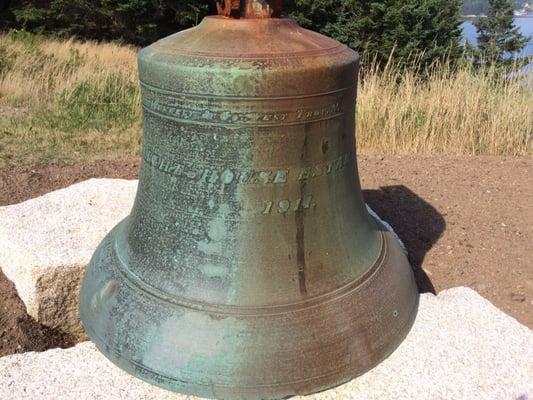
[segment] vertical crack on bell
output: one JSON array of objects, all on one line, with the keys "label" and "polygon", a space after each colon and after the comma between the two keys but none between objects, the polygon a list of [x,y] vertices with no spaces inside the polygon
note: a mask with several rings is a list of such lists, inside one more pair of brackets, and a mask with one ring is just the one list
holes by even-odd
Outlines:
[{"label": "vertical crack on bell", "polygon": [[305,261],[304,224],[303,218],[304,216],[303,210],[299,210],[295,213],[296,231],[297,255],[298,278],[299,280],[299,290],[302,295],[307,295],[307,292],[305,270],[306,266]]},{"label": "vertical crack on bell", "polygon": [[[296,237],[297,253],[297,262],[298,272],[299,288],[300,294],[307,296],[306,268],[305,251],[304,219],[304,211],[303,207],[299,207],[295,212]],[[305,126],[306,133],[302,149],[301,159],[305,161],[307,154],[309,125]],[[305,198],[305,193],[306,181],[302,179],[299,186],[300,196],[302,200]]]}]

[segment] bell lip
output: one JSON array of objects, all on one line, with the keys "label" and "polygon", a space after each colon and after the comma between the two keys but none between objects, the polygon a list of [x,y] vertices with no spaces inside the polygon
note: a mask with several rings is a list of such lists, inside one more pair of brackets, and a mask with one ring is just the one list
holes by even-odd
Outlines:
[{"label": "bell lip", "polygon": [[[251,386],[237,386],[205,385],[165,376],[145,366],[117,354],[116,350],[103,342],[94,331],[83,326],[87,335],[99,351],[112,363],[136,378],[159,388],[175,393],[216,400],[233,400],[237,399],[256,400],[279,400],[296,396],[305,396],[324,392],[346,384],[366,374],[391,356],[401,345],[413,328],[419,308],[420,296],[417,291],[415,302],[407,320],[398,330],[398,334],[395,341],[390,343],[384,355],[369,365],[367,369],[344,378],[336,382],[314,387],[308,390],[294,391],[294,385],[299,385],[330,377],[340,376],[337,372],[318,377],[313,377],[303,380],[274,384]],[[226,396],[218,397],[215,393],[215,386],[217,391],[229,390],[233,392],[247,393],[245,392],[257,393],[257,389],[265,388],[271,391],[279,391],[280,395],[266,396],[242,395],[238,397]],[[180,390],[176,392],[176,384],[180,385]],[[199,389],[187,390],[192,387]],[[145,372],[144,376],[139,371]]]},{"label": "bell lip", "polygon": [[[206,384],[183,380],[176,377],[170,377],[160,372],[156,372],[148,367],[121,355],[112,347],[108,344],[89,326],[84,323],[85,318],[80,306],[80,315],[84,329],[87,335],[101,353],[115,365],[141,380],[169,391],[206,398],[218,399],[275,400],[300,395],[308,395],[322,392],[345,384],[370,371],[390,356],[400,345],[405,339],[413,327],[418,312],[420,297],[410,265],[407,263],[411,277],[410,287],[407,294],[412,300],[413,305],[401,324],[396,325],[394,329],[395,335],[382,346],[373,361],[367,360],[361,363],[361,368],[341,369],[330,372],[324,375],[314,376],[290,382],[272,383],[249,386]],[[366,280],[360,283],[357,289],[347,294],[354,293],[364,289],[365,284],[377,276],[379,281],[385,278],[378,273],[368,275]],[[393,245],[400,246],[390,233],[381,231],[385,242],[389,242]],[[387,267],[392,268],[388,262],[380,262],[377,271]]]}]

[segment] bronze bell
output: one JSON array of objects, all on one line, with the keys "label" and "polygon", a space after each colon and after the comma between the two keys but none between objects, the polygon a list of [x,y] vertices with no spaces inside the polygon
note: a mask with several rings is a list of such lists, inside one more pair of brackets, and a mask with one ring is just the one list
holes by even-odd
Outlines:
[{"label": "bronze bell", "polygon": [[219,5],[220,16],[206,17],[199,26],[162,39],[139,53],[144,128],[141,175],[132,213],[109,233],[97,250],[85,274],[81,294],[80,314],[87,334],[111,361],[141,379],[177,392],[218,399],[274,399],[326,390],[366,372],[388,356],[405,337],[415,317],[419,297],[407,258],[395,239],[369,215],[362,198],[356,164],[354,131],[358,54],[336,41],[299,27],[293,20],[279,17],[280,1],[251,0],[229,1]]}]

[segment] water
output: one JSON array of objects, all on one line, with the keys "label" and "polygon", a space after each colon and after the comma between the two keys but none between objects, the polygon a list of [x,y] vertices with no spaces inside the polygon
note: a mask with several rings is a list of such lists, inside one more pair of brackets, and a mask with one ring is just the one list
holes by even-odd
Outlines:
[{"label": "water", "polygon": [[[519,55],[521,57],[533,55],[533,15],[528,16],[521,16],[515,18],[515,24],[521,31],[525,36],[530,36],[531,38],[527,45]],[[475,44],[477,43],[477,34],[476,29],[472,22],[468,20],[463,22],[462,26],[463,28],[463,35],[470,43]]]}]

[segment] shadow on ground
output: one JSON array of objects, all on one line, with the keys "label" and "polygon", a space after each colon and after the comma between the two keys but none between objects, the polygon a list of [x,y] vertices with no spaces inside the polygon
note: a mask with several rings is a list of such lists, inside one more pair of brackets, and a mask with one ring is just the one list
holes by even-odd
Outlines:
[{"label": "shadow on ground", "polygon": [[425,256],[445,231],[446,225],[444,218],[434,207],[404,185],[382,187],[378,190],[364,190],[363,194],[366,202],[382,219],[390,224],[405,244],[409,253],[409,260],[413,268],[418,287],[421,293],[435,293],[435,289],[429,278],[422,268]]}]

